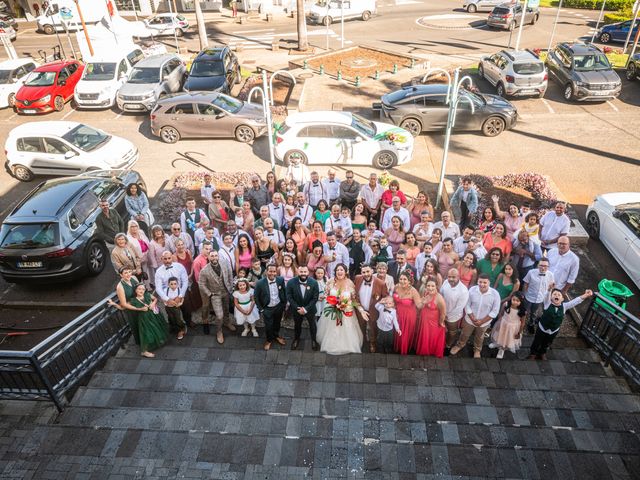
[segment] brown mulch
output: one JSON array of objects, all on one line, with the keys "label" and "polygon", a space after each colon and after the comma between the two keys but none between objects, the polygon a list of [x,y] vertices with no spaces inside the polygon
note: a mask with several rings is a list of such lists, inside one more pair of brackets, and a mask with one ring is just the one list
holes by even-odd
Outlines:
[{"label": "brown mulch", "polygon": [[[408,58],[370,49],[362,47],[357,47],[346,51],[340,51],[309,60],[308,67],[317,71],[323,64],[325,73],[335,76],[340,69],[343,77],[353,79],[358,75],[362,78],[374,75],[377,69],[380,74],[387,72],[392,72],[395,63],[398,69],[406,68],[410,67],[410,61]],[[355,59],[361,59],[375,61],[375,66],[359,68],[353,68],[347,64]]]}]

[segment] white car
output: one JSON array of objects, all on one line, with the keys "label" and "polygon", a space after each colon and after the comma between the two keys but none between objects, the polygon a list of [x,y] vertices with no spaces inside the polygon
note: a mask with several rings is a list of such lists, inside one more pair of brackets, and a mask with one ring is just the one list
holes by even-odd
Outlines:
[{"label": "white car", "polygon": [[125,83],[132,68],[139,61],[145,57],[140,47],[135,47],[126,54],[119,53],[87,59],[82,77],[74,89],[74,101],[79,108],[94,109],[112,108],[116,102],[116,96],[121,86]]},{"label": "white car", "polygon": [[145,25],[147,29],[152,36],[164,36],[171,35],[182,36],[190,27],[188,20],[181,14],[171,13],[163,13],[154,16],[148,19],[144,20]]},{"label": "white car", "polygon": [[372,165],[377,168],[384,169],[409,162],[412,157],[414,138],[408,131],[390,124],[370,121],[359,115],[349,112],[327,111],[300,112],[289,116],[276,133],[275,154],[285,165],[289,164],[291,158],[296,157],[306,164],[327,164]]},{"label": "white car", "polygon": [[8,23],[3,21],[0,21],[0,35],[7,35],[10,41],[15,41],[17,37],[17,33],[15,29]]},{"label": "white car", "polygon": [[619,192],[598,195],[592,204],[588,207],[586,217],[586,228],[591,238],[598,239],[604,244],[613,256],[631,278],[635,285],[640,288],[640,192]]},{"label": "white car", "polygon": [[5,144],[8,168],[17,179],[25,182],[33,179],[34,175],[76,175],[88,171],[97,170],[130,169],[139,158],[139,151],[133,143],[123,138],[110,135],[100,130],[81,123],[66,121],[26,122],[10,132]]},{"label": "white car", "polygon": [[22,59],[7,60],[0,63],[0,108],[13,107],[15,103],[15,95],[22,86],[28,74],[38,66],[32,58],[20,58]]}]

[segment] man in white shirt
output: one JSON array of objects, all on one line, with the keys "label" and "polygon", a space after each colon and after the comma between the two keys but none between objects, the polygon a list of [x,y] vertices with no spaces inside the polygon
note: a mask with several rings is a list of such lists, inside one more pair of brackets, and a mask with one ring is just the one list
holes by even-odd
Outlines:
[{"label": "man in white shirt", "polygon": [[461,259],[466,251],[467,251],[470,239],[472,238],[475,230],[474,226],[468,225],[463,228],[462,236],[457,237],[453,242],[453,249]]},{"label": "man in white shirt", "polygon": [[298,157],[291,157],[289,165],[284,176],[285,180],[290,181],[291,179],[295,180],[298,186],[303,185],[310,180],[310,175],[308,167],[303,163],[302,163]]},{"label": "man in white shirt", "polygon": [[547,257],[549,261],[549,270],[553,273],[555,281],[555,288],[559,289],[566,298],[568,292],[575,282],[579,271],[579,257],[570,250],[570,239],[566,236],[560,236],[557,240],[557,248],[547,251]]},{"label": "man in white shirt", "polygon": [[527,326],[529,333],[534,334],[534,321],[546,295],[551,287],[555,282],[553,273],[549,271],[549,262],[547,258],[541,258],[538,264],[538,268],[530,270],[523,279],[523,288],[525,299],[525,306],[527,314]]},{"label": "man in white shirt", "polygon": [[204,174],[204,183],[200,190],[201,194],[201,198],[205,205],[207,206],[213,202],[212,194],[216,191],[216,187],[211,183],[211,174]]},{"label": "man in white shirt", "polygon": [[[469,241],[468,246],[468,250],[472,251],[478,260],[485,258],[488,252],[484,246],[481,239],[477,238],[475,232],[474,235]],[[476,230],[476,234],[479,231],[480,230]]]},{"label": "man in white shirt", "polygon": [[451,213],[447,211],[443,211],[441,215],[441,221],[435,223],[433,227],[436,228],[440,228],[442,231],[442,239],[448,238],[455,239],[460,236],[460,231],[459,226],[455,223],[451,221]]},{"label": "man in white shirt", "polygon": [[566,206],[564,202],[557,202],[554,211],[547,212],[540,220],[540,226],[539,237],[543,248],[548,249],[555,248],[558,240],[562,236],[568,235],[570,227],[570,219],[565,213]]},{"label": "man in white shirt", "polygon": [[184,304],[184,300],[188,291],[189,283],[188,276],[185,268],[179,263],[172,261],[172,252],[167,250],[162,253],[161,257],[163,265],[157,268],[155,275],[154,283],[158,297],[164,302],[168,302],[169,298],[167,294],[169,278],[174,277],[178,279],[178,284],[179,296],[176,298],[181,305],[181,309],[184,320],[188,325],[191,321],[191,314]]},{"label": "man in white shirt", "polygon": [[302,220],[302,224],[308,228],[310,228],[313,217],[313,208],[308,204],[306,202],[305,196],[303,192],[298,192],[296,196],[297,204],[298,204],[296,216]]},{"label": "man in white shirt", "polygon": [[181,224],[176,222],[171,225],[171,233],[167,236],[166,243],[167,247],[172,254],[176,252],[175,243],[179,238],[184,242],[186,247],[190,252],[193,258],[195,254],[194,244],[192,239],[190,235],[182,231],[181,231]]},{"label": "man in white shirt", "polygon": [[264,221],[264,236],[265,236],[276,243],[279,249],[283,249],[285,242],[285,237],[282,231],[275,229],[273,220],[269,218]]},{"label": "man in white shirt", "polygon": [[459,279],[459,273],[457,269],[451,268],[447,275],[447,281],[443,283],[440,292],[445,301],[446,309],[446,313],[445,324],[447,329],[446,336],[446,348],[451,348],[458,333],[458,324],[464,314],[464,309],[468,303],[469,293],[467,288]]},{"label": "man in white shirt", "polygon": [[361,199],[365,210],[364,214],[371,218],[377,218],[380,211],[381,200],[385,189],[378,183],[377,173],[371,173],[369,177],[369,183],[361,187],[358,197]]},{"label": "man in white shirt", "polygon": [[334,275],[335,267],[339,264],[344,264],[348,270],[349,262],[349,253],[347,248],[342,243],[338,242],[335,232],[331,231],[327,233],[327,242],[323,246],[323,251],[325,258],[327,270],[327,276],[331,279]]},{"label": "man in white shirt", "polygon": [[318,202],[323,198],[329,205],[329,191],[325,187],[325,186],[319,179],[319,175],[317,171],[312,171],[310,181],[304,184],[303,188],[303,192],[308,204],[312,206],[313,208],[317,208]]},{"label": "man in white shirt", "polygon": [[331,214],[325,222],[325,232],[334,232],[340,241],[346,238],[346,230],[349,226],[343,223],[343,218],[340,213],[341,211],[339,204],[334,204],[331,208]]},{"label": "man in white shirt", "polygon": [[488,274],[480,274],[478,278],[478,284],[469,289],[469,297],[467,305],[465,309],[465,315],[461,334],[459,339],[455,346],[451,349],[450,354],[455,355],[464,347],[472,334],[474,335],[474,358],[481,358],[481,352],[483,344],[485,332],[490,325],[493,318],[498,316],[501,302],[499,293],[494,289],[490,287],[490,280]]},{"label": "man in white shirt", "polygon": [[398,197],[392,197],[392,207],[386,210],[383,216],[381,224],[381,228],[383,232],[390,228],[391,228],[391,221],[394,216],[399,217],[401,221],[405,232],[410,231],[411,224],[410,221],[410,215],[407,209],[401,206],[401,199]]},{"label": "man in white shirt", "polygon": [[232,271],[235,272],[235,268],[236,264],[235,259],[235,249],[236,247],[233,242],[233,235],[226,233],[222,236],[223,243],[220,247],[219,254],[219,258],[220,258],[231,266]]},{"label": "man in white shirt", "polygon": [[275,220],[279,226],[284,225],[284,206],[282,200],[281,193],[277,192],[272,195],[272,202],[268,205],[269,213],[269,217]]},{"label": "man in white shirt", "polygon": [[340,191],[340,186],[341,180],[336,178],[336,172],[332,167],[328,171],[328,178],[323,179],[322,182],[324,188],[328,195],[328,204],[330,205],[334,203],[339,199]]}]

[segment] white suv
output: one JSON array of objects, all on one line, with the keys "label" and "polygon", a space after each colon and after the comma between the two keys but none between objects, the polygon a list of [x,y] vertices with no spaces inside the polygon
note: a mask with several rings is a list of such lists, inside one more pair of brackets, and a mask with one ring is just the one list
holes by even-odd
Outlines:
[{"label": "white suv", "polygon": [[74,101],[79,108],[94,109],[112,108],[116,102],[116,96],[120,88],[126,81],[131,68],[143,58],[144,54],[140,48],[134,47],[126,55],[115,53],[111,55],[94,57],[87,60],[84,72],[74,91]]}]

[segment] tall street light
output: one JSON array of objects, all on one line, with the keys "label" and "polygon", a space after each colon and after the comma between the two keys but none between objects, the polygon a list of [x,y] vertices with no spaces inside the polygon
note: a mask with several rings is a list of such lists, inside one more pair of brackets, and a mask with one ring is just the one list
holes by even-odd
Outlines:
[{"label": "tall street light", "polygon": [[564,0],[560,0],[559,3],[557,10],[557,13],[555,18],[553,27],[551,35],[549,42],[549,45],[547,50],[550,51],[552,46],[553,40],[558,22],[561,9]]}]

